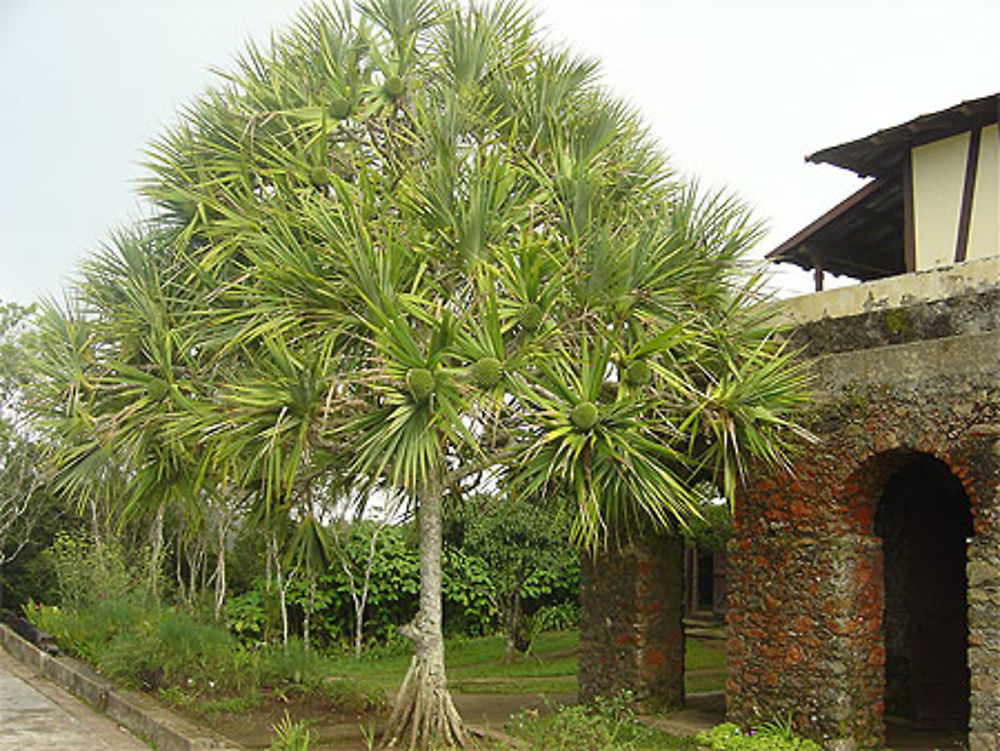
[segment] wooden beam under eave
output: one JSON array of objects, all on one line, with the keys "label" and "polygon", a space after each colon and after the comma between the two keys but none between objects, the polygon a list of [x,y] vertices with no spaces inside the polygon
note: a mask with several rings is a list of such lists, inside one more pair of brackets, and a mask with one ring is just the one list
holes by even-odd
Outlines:
[{"label": "wooden beam under eave", "polygon": [[907,273],[913,273],[916,269],[915,237],[914,216],[914,202],[912,178],[912,149],[908,149],[906,155],[901,164],[901,188],[903,207],[903,240],[904,266]]},{"label": "wooden beam under eave", "polygon": [[821,292],[824,288],[824,284],[825,272],[822,253],[818,252],[813,248],[806,246],[804,248],[809,258],[814,270],[814,282],[815,292]]},{"label": "wooden beam under eave", "polygon": [[957,264],[966,260],[974,196],[974,191],[979,159],[981,135],[981,127],[971,131],[969,143],[957,234],[954,260]]}]

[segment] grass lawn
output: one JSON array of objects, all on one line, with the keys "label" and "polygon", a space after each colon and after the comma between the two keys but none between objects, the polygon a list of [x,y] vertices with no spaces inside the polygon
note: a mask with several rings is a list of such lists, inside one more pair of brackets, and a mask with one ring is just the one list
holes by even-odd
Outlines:
[{"label": "grass lawn", "polygon": [[[575,631],[543,633],[537,636],[530,653],[509,663],[503,662],[504,648],[503,636],[494,636],[471,639],[449,640],[446,645],[446,657],[449,682],[454,690],[467,693],[574,693],[577,689],[577,649],[580,635]],[[347,656],[330,659],[332,670],[336,675],[352,679],[366,688],[381,689],[391,696],[401,682],[411,661],[408,654],[375,659],[365,658],[357,660]],[[686,689],[690,693],[723,689],[724,683],[725,642],[713,639],[687,638],[685,651]]]}]

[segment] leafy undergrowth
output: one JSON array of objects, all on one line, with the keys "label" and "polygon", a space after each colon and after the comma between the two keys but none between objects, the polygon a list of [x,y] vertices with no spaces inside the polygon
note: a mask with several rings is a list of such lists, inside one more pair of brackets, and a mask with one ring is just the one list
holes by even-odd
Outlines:
[{"label": "leafy undergrowth", "polygon": [[521,713],[512,719],[509,728],[514,735],[526,742],[530,748],[548,751],[677,751],[690,751],[697,747],[692,738],[674,736],[660,730],[644,726],[638,722],[631,707],[631,697],[626,692],[617,697],[600,699],[592,706],[575,705],[561,708],[549,714]]},{"label": "leafy undergrowth", "polygon": [[34,623],[55,637],[62,650],[84,660],[121,685],[153,693],[178,708],[198,706],[200,712],[243,712],[273,696],[287,700],[288,696],[304,695],[338,709],[365,712],[385,707],[385,693],[377,686],[347,677],[336,677],[333,661],[314,652],[307,652],[297,640],[290,641],[287,650],[278,645],[249,649],[243,646],[221,625],[199,620],[189,613],[139,598],[119,598],[79,608],[42,607],[29,610]]},{"label": "leafy undergrowth", "polygon": [[775,720],[758,725],[747,731],[732,723],[721,723],[710,730],[698,734],[695,738],[699,745],[709,748],[713,751],[822,751],[822,747],[815,742],[801,737],[794,732],[790,718]]},{"label": "leafy undergrowth", "polygon": [[[397,689],[409,665],[410,655],[375,651],[359,659],[345,655],[326,656],[306,650],[294,639],[285,650],[278,646],[250,648],[242,645],[222,626],[140,598],[119,598],[79,608],[40,607],[30,613],[37,625],[55,636],[64,650],[92,663],[104,674],[123,685],[145,690],[180,712],[202,722],[251,749],[268,749],[276,727],[287,716],[310,730],[313,749],[365,749],[367,738],[383,720],[387,699]],[[576,691],[578,633],[567,631],[538,634],[530,653],[505,663],[502,637],[450,639],[446,650],[450,682],[456,692],[474,694],[574,695]],[[690,743],[637,724],[625,704],[610,702],[595,708],[572,707],[520,714],[509,728],[532,748],[616,751],[635,749],[686,749]],[[714,688],[722,683],[723,644],[717,640],[689,639],[687,645],[688,691],[694,682]]]}]

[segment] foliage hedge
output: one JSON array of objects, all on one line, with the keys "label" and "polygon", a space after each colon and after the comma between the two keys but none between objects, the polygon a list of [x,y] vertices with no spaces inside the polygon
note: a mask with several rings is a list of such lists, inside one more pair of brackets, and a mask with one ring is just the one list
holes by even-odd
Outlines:
[{"label": "foliage hedge", "polygon": [[[418,606],[418,553],[409,525],[394,525],[383,528],[376,539],[364,628],[367,644],[391,644],[398,640],[397,629],[411,619]],[[442,580],[445,634],[479,636],[494,632],[498,626],[498,613],[491,596],[495,575],[484,558],[455,544],[445,544]],[[244,645],[278,640],[281,626],[277,592],[273,584],[268,590],[265,572],[259,571],[261,556],[257,555],[251,567],[257,570],[227,602],[226,615],[232,632]],[[563,628],[577,624],[578,567],[573,556],[573,565],[535,571],[523,584],[526,612],[539,615],[540,625]],[[353,635],[354,615],[348,578],[338,560],[333,560],[319,577],[311,629],[313,642],[328,647],[348,642]],[[356,570],[364,563],[374,522],[354,522],[343,545]],[[307,580],[298,577],[289,586],[288,599],[293,631],[300,630],[309,594]]]}]

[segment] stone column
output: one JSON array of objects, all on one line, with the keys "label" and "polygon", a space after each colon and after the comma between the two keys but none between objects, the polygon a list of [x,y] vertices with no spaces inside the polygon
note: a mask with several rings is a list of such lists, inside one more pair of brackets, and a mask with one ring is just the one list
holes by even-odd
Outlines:
[{"label": "stone column", "polygon": [[969,621],[970,714],[969,751],[998,751],[1000,747],[1000,544],[995,535],[976,535],[969,547],[969,562],[967,566]]},{"label": "stone column", "polygon": [[881,632],[883,599],[881,579],[882,556],[879,538],[856,535],[834,535],[817,538],[790,533],[733,539],[729,547],[729,578],[727,716],[736,723],[747,724],[790,715],[796,728],[831,749],[846,751],[856,748],[880,747],[883,742],[884,645]]},{"label": "stone column", "polygon": [[683,672],[684,641],[682,617],[683,605],[683,539],[675,536],[647,535],[633,542],[622,550],[602,552],[594,556],[584,553],[581,560],[581,634],[579,664],[580,699],[587,702],[598,696],[612,696],[626,689],[633,691],[640,707],[653,710],[682,708],[684,701]]}]

